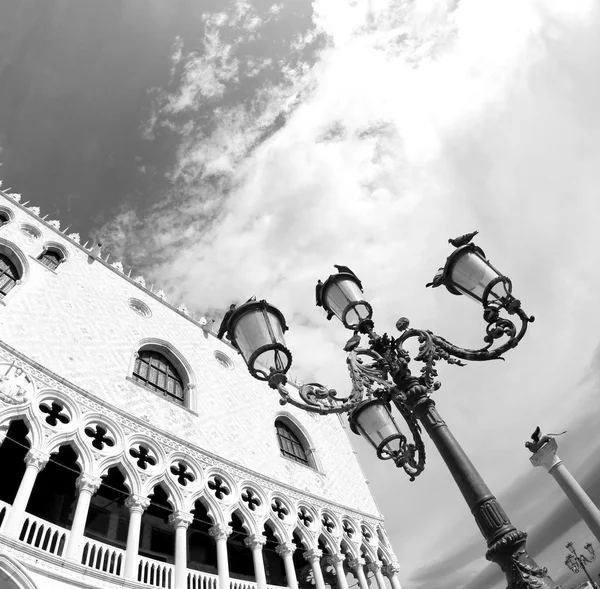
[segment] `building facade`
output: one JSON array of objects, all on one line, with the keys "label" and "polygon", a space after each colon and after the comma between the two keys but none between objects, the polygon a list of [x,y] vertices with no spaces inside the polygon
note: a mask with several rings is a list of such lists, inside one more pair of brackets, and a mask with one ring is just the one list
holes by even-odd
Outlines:
[{"label": "building facade", "polygon": [[179,589],[349,588],[349,584],[400,589],[397,563],[372,496],[338,416],[314,416],[278,402],[278,396],[265,385],[251,378],[236,351],[180,306],[170,304],[163,293],[147,287],[143,278],[126,275],[120,262],[108,263],[97,246],[90,250],[80,244],[78,234],[61,232],[59,222],[39,218],[39,209],[21,204],[19,195],[0,192],[0,460],[4,482],[0,487],[0,577],[8,588],[62,589],[68,587],[155,587]]}]

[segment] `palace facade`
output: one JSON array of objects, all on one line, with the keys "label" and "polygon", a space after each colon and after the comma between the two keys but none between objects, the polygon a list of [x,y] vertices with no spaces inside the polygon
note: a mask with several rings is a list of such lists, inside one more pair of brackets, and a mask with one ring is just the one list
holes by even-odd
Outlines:
[{"label": "palace facade", "polygon": [[109,263],[97,246],[91,250],[79,243],[79,235],[61,231],[59,222],[40,218],[39,209],[21,204],[19,195],[0,192],[0,464],[0,588],[5,589],[126,588],[204,589],[331,588],[400,589],[397,564],[378,510],[338,416],[314,416],[278,402],[278,395],[249,375],[241,358],[231,346],[217,338],[203,320],[196,321],[183,306],[170,304],[162,291],[147,287],[143,278],[126,275],[120,262]]}]

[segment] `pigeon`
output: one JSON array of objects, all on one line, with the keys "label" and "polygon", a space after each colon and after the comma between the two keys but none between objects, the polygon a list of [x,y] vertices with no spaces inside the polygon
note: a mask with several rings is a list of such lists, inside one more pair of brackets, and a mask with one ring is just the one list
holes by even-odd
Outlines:
[{"label": "pigeon", "polygon": [[443,281],[444,267],[440,267],[442,268],[439,268],[434,277],[432,281],[426,284],[426,287],[430,287],[434,288],[438,287],[443,284]]},{"label": "pigeon", "polygon": [[465,234],[453,239],[449,239],[448,242],[452,245],[457,248],[465,245],[471,242],[471,240],[478,234],[478,230],[470,233]]},{"label": "pigeon", "polygon": [[344,351],[349,352],[350,352],[357,348],[361,341],[361,336],[357,333],[355,333],[347,342],[344,347]]},{"label": "pigeon", "polygon": [[231,304],[229,310],[225,314],[223,318],[217,335],[218,339],[223,339],[228,327],[229,320],[234,311],[236,307],[236,304]]},{"label": "pigeon", "polygon": [[321,280],[319,279],[317,283],[315,291],[316,301],[316,306],[321,307],[322,307],[321,295],[323,284]]},{"label": "pigeon", "polygon": [[363,287],[361,282],[356,275],[351,269],[346,266],[334,264],[334,266],[338,271],[340,273],[346,273],[351,275],[355,277],[362,293]]}]

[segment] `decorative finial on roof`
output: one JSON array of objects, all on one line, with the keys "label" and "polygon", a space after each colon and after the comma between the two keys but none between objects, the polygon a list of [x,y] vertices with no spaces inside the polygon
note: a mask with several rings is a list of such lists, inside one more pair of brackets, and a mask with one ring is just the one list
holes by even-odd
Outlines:
[{"label": "decorative finial on roof", "polygon": [[19,193],[5,193],[14,200],[18,202],[20,202],[21,198],[22,195]]},{"label": "decorative finial on roof", "polygon": [[164,290],[160,289],[161,290],[158,290],[156,294],[157,294],[158,297],[164,300],[166,298],[166,294]]},{"label": "decorative finial on roof", "polygon": [[66,236],[70,239],[76,242],[76,243],[80,243],[80,234],[76,232],[68,235]]},{"label": "decorative finial on roof", "polygon": [[49,224],[57,230],[60,230],[60,221],[56,220],[49,220],[48,223]]},{"label": "decorative finial on roof", "polygon": [[119,261],[115,261],[110,265],[122,273],[124,271],[123,264]]},{"label": "decorative finial on roof", "polygon": [[183,303],[181,303],[177,308],[177,310],[181,312],[187,316],[188,314],[189,316],[189,312],[185,304]]},{"label": "decorative finial on roof", "polygon": [[140,275],[135,278],[134,281],[141,285],[143,287],[147,286],[146,285],[145,279],[144,277]]},{"label": "decorative finial on roof", "polygon": [[40,208],[36,206],[31,206],[33,207],[27,207],[33,214],[39,217],[40,213]]}]

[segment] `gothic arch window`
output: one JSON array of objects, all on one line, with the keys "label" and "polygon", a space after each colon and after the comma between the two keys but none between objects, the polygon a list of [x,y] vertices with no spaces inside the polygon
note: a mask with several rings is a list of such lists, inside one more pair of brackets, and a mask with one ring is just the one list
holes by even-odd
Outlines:
[{"label": "gothic arch window", "polygon": [[8,293],[17,285],[21,277],[19,270],[13,260],[4,252],[0,252],[0,300],[5,298]]},{"label": "gothic arch window", "polygon": [[64,255],[58,249],[54,248],[46,248],[37,258],[41,263],[52,270],[56,270],[60,264],[64,261]]},{"label": "gothic arch window", "polygon": [[184,406],[186,384],[180,372],[165,354],[155,349],[151,349],[145,348],[140,350],[136,356],[132,375],[132,379],[143,386],[166,397],[170,400]]},{"label": "gothic arch window", "polygon": [[316,469],[315,461],[309,444],[302,432],[289,420],[280,416],[275,422],[276,432],[281,454],[284,457],[309,467]]}]

